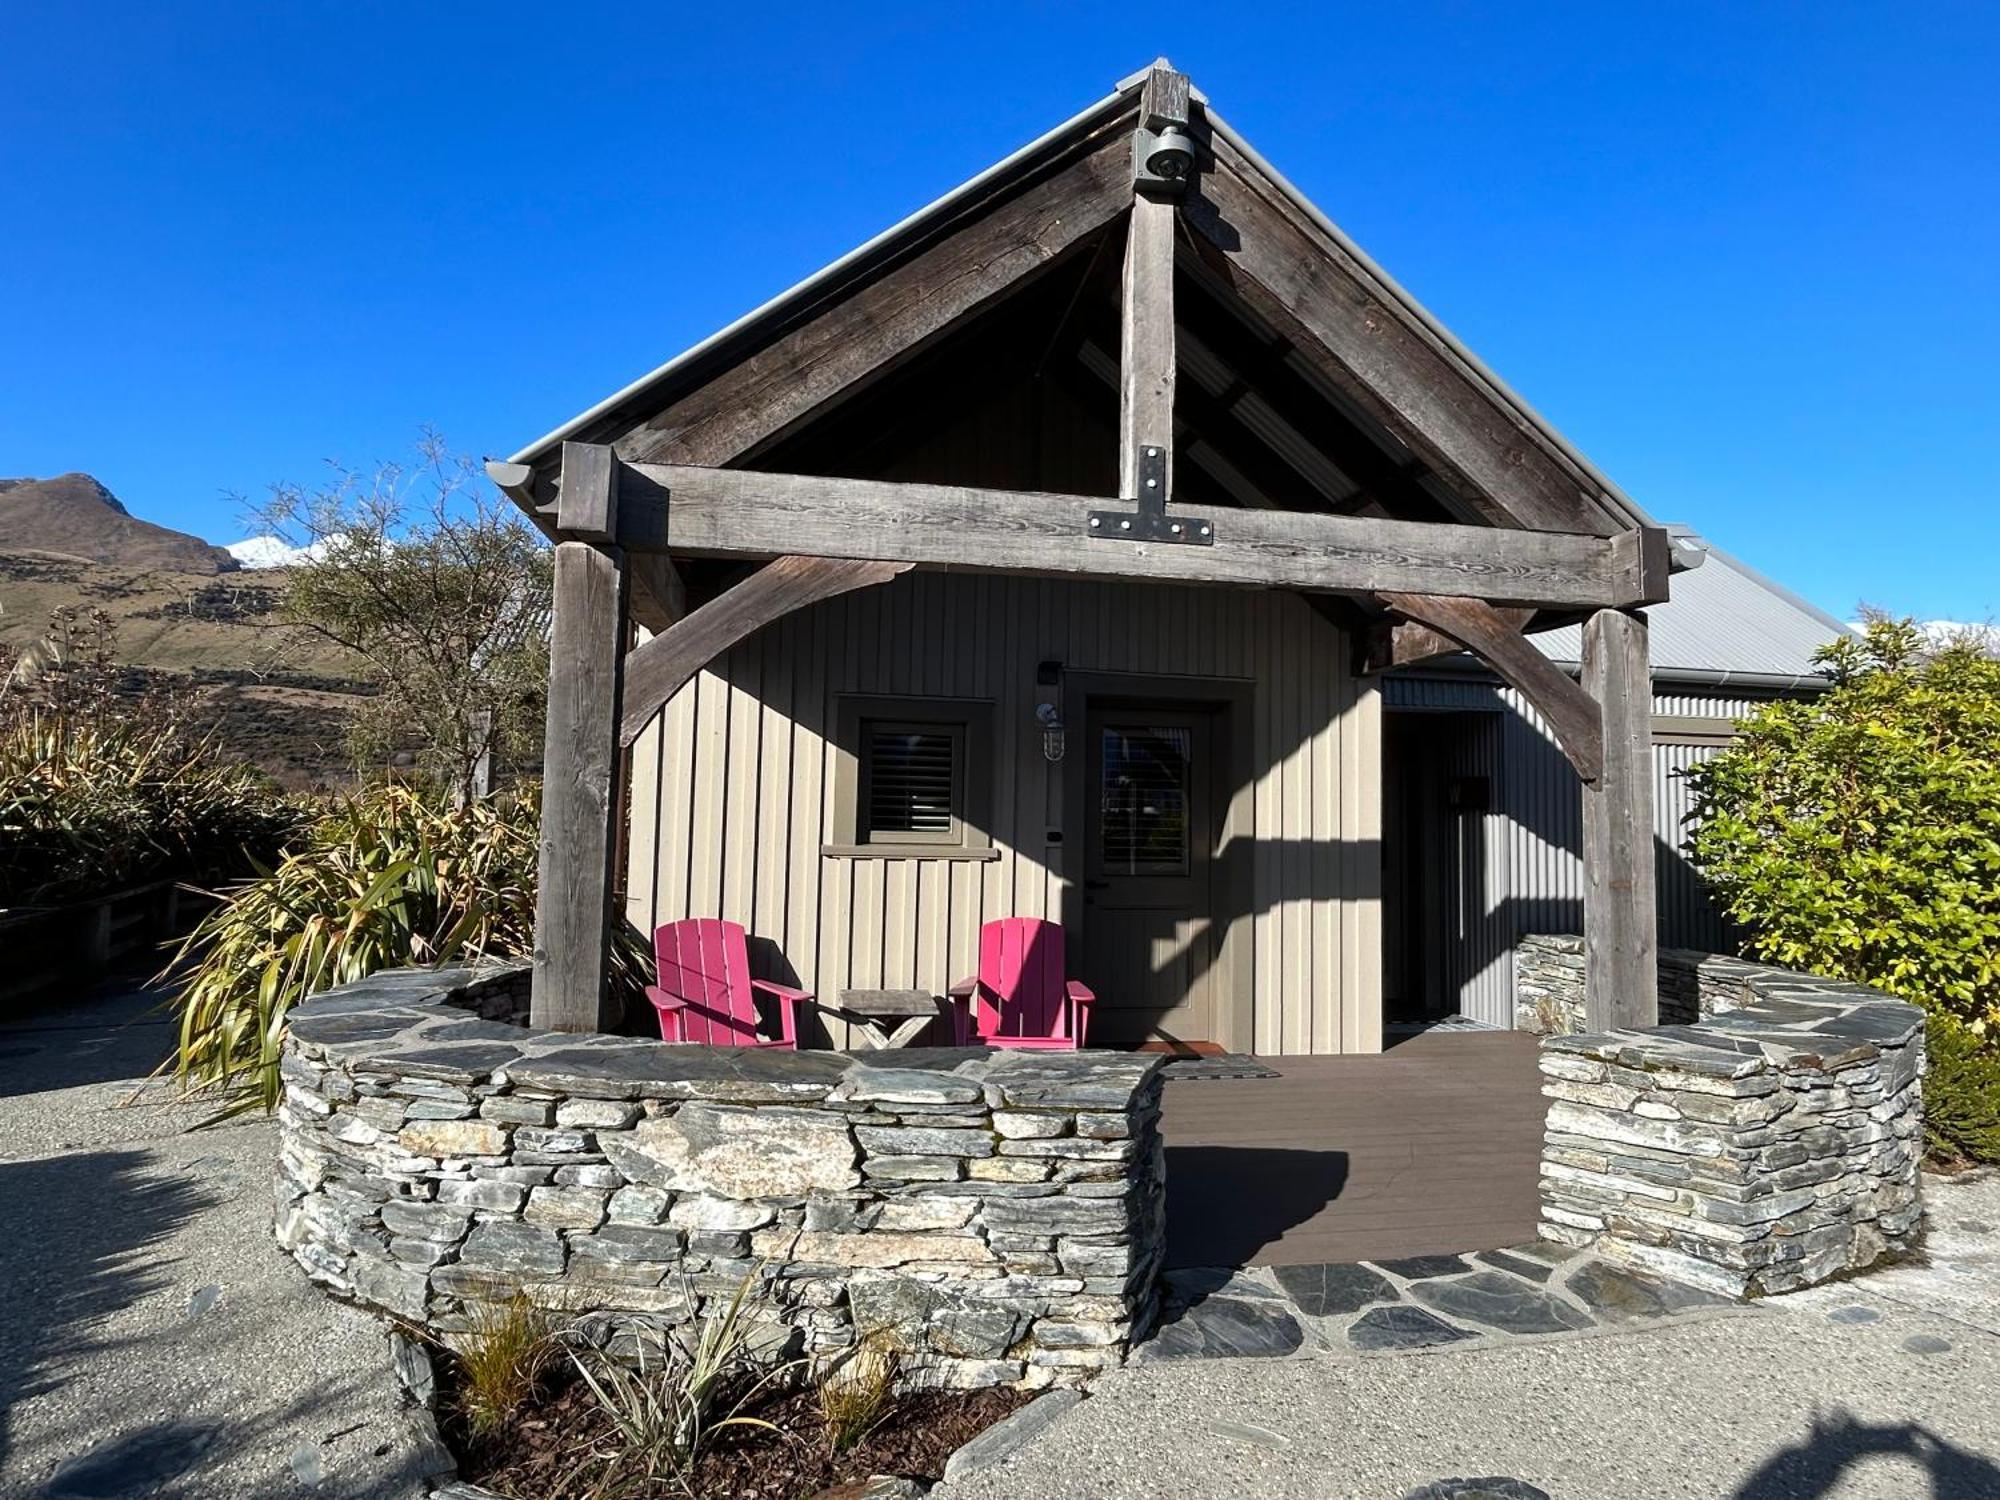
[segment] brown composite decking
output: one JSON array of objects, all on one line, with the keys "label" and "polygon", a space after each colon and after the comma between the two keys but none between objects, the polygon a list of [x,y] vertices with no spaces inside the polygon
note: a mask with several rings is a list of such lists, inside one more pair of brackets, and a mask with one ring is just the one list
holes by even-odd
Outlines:
[{"label": "brown composite decking", "polygon": [[1261,1058],[1283,1076],[1257,1080],[1169,1081],[1164,1094],[1163,1128],[1167,1146],[1167,1264],[1170,1268],[1327,1263],[1507,1246],[1535,1238],[1538,1172],[1545,1106],[1537,1085],[1535,1038],[1525,1033],[1432,1031],[1409,1038],[1380,1055]]}]

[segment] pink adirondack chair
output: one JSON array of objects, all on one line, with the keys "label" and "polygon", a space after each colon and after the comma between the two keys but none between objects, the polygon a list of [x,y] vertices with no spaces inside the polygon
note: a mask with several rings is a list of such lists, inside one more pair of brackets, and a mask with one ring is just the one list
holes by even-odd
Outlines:
[{"label": "pink adirondack chair", "polygon": [[[799,1001],[813,998],[808,992],[750,976],[745,929],[738,923],[716,919],[691,919],[664,924],[655,931],[655,947],[659,982],[645,991],[658,1012],[663,1041],[725,1046],[797,1049],[795,1007]],[[759,1037],[756,996],[761,993],[777,1000],[779,1035],[776,1040]]]},{"label": "pink adirondack chair", "polygon": [[1065,978],[1064,931],[1057,923],[1035,918],[1011,918],[988,922],[981,930],[979,974],[951,987],[956,1037],[961,1046],[976,1040],[993,1048],[1072,1050],[1083,1047],[1094,993],[1081,982]]}]

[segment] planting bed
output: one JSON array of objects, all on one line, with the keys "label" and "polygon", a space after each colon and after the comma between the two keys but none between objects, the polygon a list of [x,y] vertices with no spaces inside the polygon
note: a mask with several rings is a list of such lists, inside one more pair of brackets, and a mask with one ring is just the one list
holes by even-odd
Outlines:
[{"label": "planting bed", "polygon": [[[617,1492],[634,1500],[698,1495],[703,1500],[803,1500],[835,1485],[887,1475],[929,1483],[939,1479],[955,1450],[1032,1399],[1029,1392],[995,1389],[972,1392],[915,1391],[895,1398],[877,1426],[858,1442],[837,1454],[826,1435],[815,1390],[775,1391],[743,1407],[743,1414],[777,1428],[739,1427],[723,1430],[684,1474]],[[557,1375],[497,1438],[476,1440],[449,1414],[441,1424],[446,1440],[459,1458],[461,1479],[520,1500],[561,1500],[590,1492],[575,1471],[586,1454],[615,1448],[618,1436],[582,1380]],[[440,1362],[446,1411],[452,1406],[454,1367],[449,1358]]]}]

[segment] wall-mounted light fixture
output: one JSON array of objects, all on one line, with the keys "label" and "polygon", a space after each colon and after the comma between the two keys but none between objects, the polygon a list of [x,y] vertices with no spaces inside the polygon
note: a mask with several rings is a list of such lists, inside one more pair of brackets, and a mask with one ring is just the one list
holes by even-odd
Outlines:
[{"label": "wall-mounted light fixture", "polygon": [[1067,749],[1062,699],[1062,662],[1049,660],[1038,663],[1036,676],[1037,692],[1035,719],[1041,731],[1043,755],[1049,763],[1061,762]]}]

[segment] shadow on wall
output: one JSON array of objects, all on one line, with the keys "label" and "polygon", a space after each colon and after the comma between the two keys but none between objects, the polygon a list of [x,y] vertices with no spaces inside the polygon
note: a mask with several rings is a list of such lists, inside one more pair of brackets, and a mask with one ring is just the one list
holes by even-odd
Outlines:
[{"label": "shadow on wall", "polygon": [[1993,1500],[2000,1495],[2000,1468],[1985,1457],[1950,1442],[1918,1423],[1871,1424],[1846,1410],[1835,1409],[1829,1416],[1816,1416],[1809,1432],[1800,1442],[1773,1455],[1736,1489],[1732,1500],[1814,1500],[1844,1491],[1847,1471],[1872,1459],[1901,1458],[1921,1468],[1931,1478],[1930,1494],[1937,1500]]},{"label": "shadow on wall", "polygon": [[1280,1148],[1169,1145],[1166,1152],[1168,1190],[1165,1268],[1170,1269],[1246,1265],[1252,1256],[1280,1238],[1287,1230],[1309,1220],[1340,1195],[1349,1175],[1349,1158],[1346,1152]]}]

